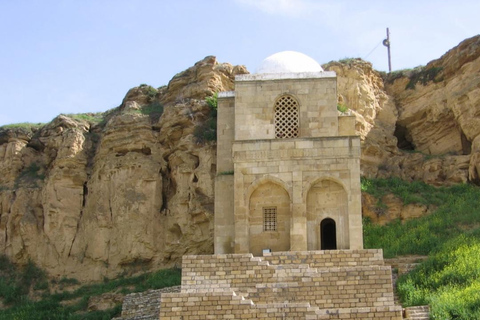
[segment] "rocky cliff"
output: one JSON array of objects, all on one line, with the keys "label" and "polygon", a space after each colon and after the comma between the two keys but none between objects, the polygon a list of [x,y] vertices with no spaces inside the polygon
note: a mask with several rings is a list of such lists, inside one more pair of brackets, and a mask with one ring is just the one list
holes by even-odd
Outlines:
[{"label": "rocky cliff", "polygon": [[83,281],[96,280],[179,263],[181,255],[192,253],[209,253],[213,251],[213,194],[216,163],[216,151],[214,142],[199,142],[192,133],[210,118],[211,109],[203,100],[216,92],[232,90],[234,75],[248,72],[244,67],[218,63],[214,57],[207,57],[187,70],[176,75],[167,86],[157,89],[144,85],[130,90],[119,107],[106,113],[100,123],[85,120],[77,116],[59,116],[50,123],[37,130],[10,128],[0,130],[0,250],[21,264],[31,259],[54,276],[73,277]]},{"label": "rocky cliff", "polygon": [[404,70],[385,75],[373,70],[370,63],[354,59],[341,62],[333,62],[323,66],[327,69],[336,71],[338,78],[339,103],[350,108],[357,119],[357,131],[363,141],[362,150],[362,174],[367,177],[379,177],[398,176],[405,180],[419,180],[436,185],[472,182],[478,183],[480,170],[479,154],[480,140],[480,35],[464,41],[437,60],[431,62],[425,66],[410,70]]},{"label": "rocky cliff", "polygon": [[[100,119],[61,115],[40,129],[0,128],[0,251],[20,263],[32,260],[55,277],[73,277],[83,281],[96,280],[176,264],[183,254],[209,253],[213,251],[213,187],[216,163],[215,143],[198,137],[210,129],[207,124],[212,120],[211,108],[203,100],[215,92],[233,90],[234,75],[248,73],[244,67],[218,63],[214,57],[207,57],[187,70],[176,75],[167,86],[156,89],[145,85],[130,89],[119,108],[104,113]],[[397,176],[407,180],[420,180],[436,185],[480,181],[480,36],[466,40],[440,58],[421,68],[386,75],[373,70],[370,63],[355,59],[325,64],[324,69],[337,71],[339,105],[346,106],[356,116],[358,133],[362,140],[362,174],[367,177]],[[394,199],[386,199],[386,203],[396,206],[399,218],[426,213],[428,208],[405,208]],[[372,212],[375,201],[365,194],[365,212]]]}]

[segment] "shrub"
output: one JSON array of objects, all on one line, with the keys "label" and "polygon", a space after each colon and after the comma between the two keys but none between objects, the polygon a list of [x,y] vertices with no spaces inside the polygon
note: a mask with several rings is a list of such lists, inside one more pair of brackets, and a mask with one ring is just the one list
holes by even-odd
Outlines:
[{"label": "shrub", "polygon": [[218,106],[218,93],[214,93],[214,95],[213,96],[209,96],[205,98],[205,100],[210,107],[215,110],[217,110]]},{"label": "shrub", "polygon": [[149,115],[151,122],[154,123],[158,121],[163,113],[164,109],[163,105],[159,102],[155,101],[147,105],[141,107],[140,112],[141,113],[145,115]]},{"label": "shrub", "polygon": [[438,82],[443,81],[443,78],[437,78],[437,76],[443,69],[443,67],[434,67],[427,69],[423,67],[419,68],[417,68],[412,71],[409,77],[410,79],[409,83],[406,85],[406,89],[415,89],[416,84],[419,82],[423,85],[425,86],[429,81]]},{"label": "shrub", "polygon": [[337,104],[337,110],[343,113],[347,112],[350,109],[344,104]]},{"label": "shrub", "polygon": [[139,87],[142,91],[145,94],[150,98],[152,99],[155,98],[158,92],[159,91],[155,88],[151,86],[144,83],[141,83]]},{"label": "shrub", "polygon": [[194,131],[194,135],[196,142],[201,144],[212,141],[216,141],[217,137],[217,117],[218,99],[218,95],[216,92],[214,95],[205,99],[206,102],[210,109],[208,113],[207,118],[203,123],[197,126]]}]

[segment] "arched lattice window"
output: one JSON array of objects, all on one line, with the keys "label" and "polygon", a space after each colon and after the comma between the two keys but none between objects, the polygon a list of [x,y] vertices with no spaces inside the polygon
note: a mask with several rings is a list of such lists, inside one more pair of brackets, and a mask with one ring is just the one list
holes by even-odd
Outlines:
[{"label": "arched lattice window", "polygon": [[281,97],[276,101],[275,106],[275,138],[294,138],[298,136],[299,118],[299,106],[297,101],[291,96],[286,95]]}]

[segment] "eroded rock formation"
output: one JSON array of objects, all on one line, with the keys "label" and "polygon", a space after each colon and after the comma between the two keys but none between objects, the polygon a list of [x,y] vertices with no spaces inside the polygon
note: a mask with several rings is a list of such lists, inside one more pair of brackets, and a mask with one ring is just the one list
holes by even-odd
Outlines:
[{"label": "eroded rock formation", "polygon": [[[198,143],[193,135],[195,128],[203,124],[211,111],[204,100],[207,95],[232,89],[234,75],[248,72],[244,67],[218,63],[214,57],[207,57],[191,68],[175,76],[168,85],[157,90],[147,86],[140,86],[129,91],[120,107],[107,113],[103,123],[96,124],[61,115],[40,130],[7,129],[0,132],[0,250],[21,264],[31,259],[54,276],[73,277],[83,281],[97,280],[178,263],[181,256],[190,253],[209,253],[213,251],[213,187],[216,165],[215,143]],[[149,106],[163,109],[162,115],[149,112]]]},{"label": "eroded rock formation", "polygon": [[445,185],[470,182],[478,183],[480,174],[480,35],[466,40],[439,58],[421,68],[396,72],[389,75],[383,75],[373,70],[370,63],[353,59],[343,63],[335,62],[325,65],[326,69],[336,71],[338,76],[339,103],[349,107],[356,116],[357,122],[357,131],[362,139],[362,175],[369,177],[379,177],[398,176],[405,180],[419,180],[435,185]]}]

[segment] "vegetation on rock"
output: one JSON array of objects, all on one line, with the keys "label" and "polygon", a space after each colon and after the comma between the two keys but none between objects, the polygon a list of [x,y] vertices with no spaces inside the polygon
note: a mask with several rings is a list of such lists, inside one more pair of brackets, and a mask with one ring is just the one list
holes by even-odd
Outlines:
[{"label": "vegetation on rock", "polygon": [[36,129],[37,129],[45,125],[45,123],[33,123],[26,122],[22,123],[17,123],[0,126],[0,129],[13,129],[20,128],[29,130]]},{"label": "vegetation on rock", "polygon": [[432,81],[435,82],[439,82],[443,80],[443,78],[437,78],[437,75],[444,69],[441,67],[434,67],[428,68],[420,67],[422,68],[417,68],[413,70],[411,74],[409,76],[410,80],[406,87],[406,89],[415,89],[416,84],[419,82],[423,85],[425,86],[428,82]]},{"label": "vegetation on rock", "polygon": [[212,96],[206,97],[205,101],[210,108],[207,119],[201,124],[196,127],[194,131],[194,135],[197,143],[203,144],[208,142],[217,140],[217,117],[218,97],[218,93],[216,93]]},{"label": "vegetation on rock", "polygon": [[337,106],[337,110],[342,113],[344,113],[348,111],[350,109],[344,104],[338,103]]},{"label": "vegetation on rock", "polygon": [[0,297],[6,308],[0,311],[0,319],[18,319],[41,320],[45,319],[56,320],[106,320],[119,315],[121,311],[121,303],[111,309],[100,311],[88,311],[89,298],[109,292],[125,294],[179,285],[181,273],[179,269],[167,269],[128,278],[122,277],[115,280],[106,279],[101,283],[79,286],[79,282],[75,279],[63,278],[59,280],[48,280],[44,271],[38,268],[33,262],[29,262],[25,267],[19,268],[10,262],[8,258],[2,255],[0,259]]}]

